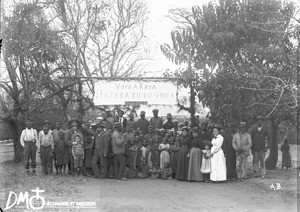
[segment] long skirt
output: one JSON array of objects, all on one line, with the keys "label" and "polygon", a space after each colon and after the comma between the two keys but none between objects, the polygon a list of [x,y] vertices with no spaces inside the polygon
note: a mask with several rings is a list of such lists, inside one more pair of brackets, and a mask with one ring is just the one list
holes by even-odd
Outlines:
[{"label": "long skirt", "polygon": [[282,167],[292,167],[291,160],[291,156],[290,151],[283,151],[282,156]]},{"label": "long skirt", "polygon": [[67,165],[69,161],[69,158],[68,151],[67,147],[58,147],[56,150],[55,154],[56,160],[56,165]]},{"label": "long skirt", "polygon": [[181,180],[188,180],[188,175],[189,163],[189,159],[187,157],[188,153],[189,155],[190,150],[189,146],[182,146],[179,152],[179,155],[177,164],[176,179]]},{"label": "long skirt", "polygon": [[92,167],[92,163],[90,162],[92,162],[93,154],[94,153],[93,148],[89,148],[91,149],[86,149],[84,150],[85,156],[84,161],[84,165],[86,168],[90,168]]},{"label": "long skirt", "polygon": [[227,177],[228,179],[232,179],[237,177],[236,164],[236,157],[227,157],[226,160],[227,173]]},{"label": "long skirt", "polygon": [[154,162],[153,160],[154,166],[155,166],[159,167],[160,163],[160,152],[157,150],[155,150],[154,153]]},{"label": "long skirt", "polygon": [[190,151],[189,169],[188,176],[188,180],[191,181],[204,181],[203,175],[202,174],[200,170],[201,169],[202,161],[202,152],[200,148],[192,148]]},{"label": "long skirt", "polygon": [[160,154],[160,168],[163,169],[165,165],[165,164],[170,162],[170,157],[168,151],[162,151]]},{"label": "long skirt", "polygon": [[151,168],[149,169],[153,168],[153,163],[152,156],[152,152],[150,151],[148,155],[148,166]]},{"label": "long skirt", "polygon": [[225,181],[227,176],[226,175],[226,160],[223,152],[221,148],[218,152],[214,153],[212,157],[211,158],[211,165],[212,171],[211,169],[210,179],[213,181]]},{"label": "long skirt", "polygon": [[178,152],[173,151],[169,153],[170,155],[170,164],[172,169],[172,173],[175,174],[177,170]]}]

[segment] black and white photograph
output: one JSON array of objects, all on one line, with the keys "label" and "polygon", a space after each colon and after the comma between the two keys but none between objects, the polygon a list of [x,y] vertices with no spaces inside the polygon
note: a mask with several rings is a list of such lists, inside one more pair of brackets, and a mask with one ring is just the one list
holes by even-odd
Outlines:
[{"label": "black and white photograph", "polygon": [[0,212],[202,212],[296,212],[300,210],[300,130],[299,118],[300,105],[300,0],[292,0],[0,0]]}]

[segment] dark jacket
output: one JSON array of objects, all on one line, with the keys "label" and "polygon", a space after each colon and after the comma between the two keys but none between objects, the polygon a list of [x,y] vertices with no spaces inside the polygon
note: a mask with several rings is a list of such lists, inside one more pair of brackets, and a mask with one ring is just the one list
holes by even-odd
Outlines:
[{"label": "dark jacket", "polygon": [[104,132],[99,133],[101,134],[95,134],[94,142],[95,144],[95,150],[93,151],[98,151],[101,153],[99,154],[104,154],[105,157],[107,157],[109,152],[109,149],[110,141],[108,133]]},{"label": "dark jacket", "polygon": [[222,145],[222,149],[226,158],[232,157],[236,157],[236,152],[234,148],[233,147],[232,140],[233,142],[233,137],[230,133],[226,132],[225,132],[223,136],[224,138],[223,144]]},{"label": "dark jacket", "polygon": [[258,131],[258,127],[256,127],[252,130],[251,135],[252,141],[252,145],[251,149],[254,151],[260,151],[265,149],[266,145],[266,141],[267,141],[269,145],[271,141],[271,136],[269,131],[264,125],[260,131]]},{"label": "dark jacket", "polygon": [[148,133],[148,129],[150,124],[148,120],[146,119],[142,120],[144,119],[141,119],[137,120],[134,124],[134,129],[140,128],[140,129],[144,134]]}]

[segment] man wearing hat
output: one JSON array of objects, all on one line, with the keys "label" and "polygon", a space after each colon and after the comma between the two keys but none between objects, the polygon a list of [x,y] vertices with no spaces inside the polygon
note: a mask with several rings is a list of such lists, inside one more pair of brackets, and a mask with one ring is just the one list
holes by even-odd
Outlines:
[{"label": "man wearing hat", "polygon": [[55,124],[55,128],[52,132],[52,134],[54,142],[54,151],[53,158],[56,171],[56,174],[58,174],[58,168],[56,164],[57,158],[57,149],[59,137],[59,132],[64,130],[61,129],[61,125],[60,121],[57,121]]},{"label": "man wearing hat", "polygon": [[92,161],[94,149],[93,150],[94,142],[94,136],[95,132],[91,127],[91,125],[89,121],[86,121],[84,124],[83,129],[84,141],[84,164],[83,166],[84,174],[88,175],[88,176],[92,174]]},{"label": "man wearing hat", "polygon": [[32,128],[32,122],[29,120],[27,120],[26,123],[26,129],[23,130],[20,137],[20,142],[23,147],[24,147],[25,159],[25,165],[26,173],[29,174],[30,163],[30,159],[31,161],[32,174],[36,174],[36,153],[38,141],[38,135],[36,130]]},{"label": "man wearing hat", "polygon": [[238,132],[234,135],[232,143],[234,150],[235,148],[237,159],[237,173],[238,179],[240,182],[245,179],[247,178],[247,157],[250,156],[250,149],[252,145],[252,140],[250,135],[247,131],[247,126],[245,122],[240,122]]},{"label": "man wearing hat", "polygon": [[49,129],[49,122],[44,121],[43,130],[39,132],[38,152],[40,152],[42,169],[42,172],[47,175],[52,173],[53,159],[54,145],[54,141],[53,136]]},{"label": "man wearing hat", "polygon": [[[52,133],[52,130],[50,129],[51,127],[51,122],[49,120],[45,120],[43,123],[43,126],[47,127],[49,129],[49,133],[53,134]],[[40,136],[43,132],[43,130],[40,131],[38,136],[40,137]]]},{"label": "man wearing hat", "polygon": [[172,120],[172,116],[171,113],[168,113],[166,119],[167,119],[163,125],[163,127],[165,130],[169,130],[173,128],[174,126],[174,124]]},{"label": "man wearing hat", "polygon": [[113,126],[110,120],[108,120],[107,113],[103,113],[102,116],[102,120],[100,122],[104,127],[105,130],[113,130]]},{"label": "man wearing hat", "polygon": [[[150,124],[148,120],[145,119],[145,111],[141,111],[140,114],[141,119],[140,117],[139,121],[138,119],[134,125],[135,131],[137,128],[141,128],[139,129],[144,133],[142,134],[146,134],[148,133],[148,129]],[[155,130],[154,128],[153,130]]]},{"label": "man wearing hat", "polygon": [[114,131],[112,135],[112,146],[114,158],[115,176],[115,178],[121,180],[125,181],[127,180],[124,175],[125,169],[125,141],[124,137],[121,132],[121,125],[119,122],[115,122],[117,123],[114,123]]},{"label": "man wearing hat", "polygon": [[[108,173],[108,157],[110,141],[109,134],[103,130],[105,126],[101,123],[100,123],[95,126],[96,130],[96,132],[94,140],[95,144],[94,152],[92,160],[92,166],[95,177],[100,178],[106,178]],[[101,171],[101,173],[99,169],[98,163],[100,163]]]},{"label": "man wearing hat", "polygon": [[126,128],[130,129],[128,130],[133,130],[134,128],[135,122],[134,117],[134,113],[132,112],[130,112],[129,116],[128,114],[129,118],[127,121],[127,125]]},{"label": "man wearing hat", "polygon": [[226,159],[227,177],[228,180],[236,180],[237,176],[236,167],[236,152],[234,148],[233,147],[233,137],[235,133],[238,122],[237,124],[233,123],[229,123],[229,125],[227,125],[223,133],[224,141],[222,145],[222,148]]},{"label": "man wearing hat", "polygon": [[[270,132],[263,124],[264,117],[262,116],[257,116],[256,119],[257,126],[254,127],[251,133],[252,143],[252,148],[253,159],[254,173],[255,177],[259,177],[259,175],[262,179],[265,178],[266,173],[265,166],[265,156],[264,152],[266,148],[266,147],[270,146],[271,139],[271,135]],[[260,167],[259,169],[259,165],[260,163]]]},{"label": "man wearing hat", "polygon": [[153,109],[152,112],[153,112],[153,116],[150,120],[150,125],[154,126],[153,127],[153,130],[158,129],[164,128],[163,127],[163,121],[161,117],[158,117],[158,114],[159,110],[157,109]]}]

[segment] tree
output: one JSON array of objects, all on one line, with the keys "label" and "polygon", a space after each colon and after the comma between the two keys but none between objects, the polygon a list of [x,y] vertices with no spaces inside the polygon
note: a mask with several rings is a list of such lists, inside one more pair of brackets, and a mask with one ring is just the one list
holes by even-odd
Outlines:
[{"label": "tree", "polygon": [[[197,6],[190,11],[179,9],[172,12],[174,19],[183,24],[183,29],[178,30],[180,35],[175,37],[175,43],[173,40],[173,48],[167,48],[165,53],[168,58],[173,58],[169,54],[173,50],[180,50],[182,45],[181,40],[186,37],[184,31],[190,31],[193,43],[195,47],[192,62],[195,69],[194,73],[199,75],[196,88],[200,102],[211,109],[212,120],[223,124],[233,121],[246,121],[251,122],[256,115],[263,114],[269,118],[273,137],[270,154],[266,162],[267,168],[275,169],[277,161],[277,134],[278,124],[285,119],[291,119],[299,107],[295,74],[297,65],[297,50],[299,46],[293,42],[293,36],[296,24],[292,22],[296,8],[293,3],[283,3],[277,0],[267,1],[230,1],[220,0],[216,3],[209,3],[201,7]],[[185,61],[183,56],[181,60]]]},{"label": "tree", "polygon": [[7,70],[7,79],[2,79],[0,83],[0,87],[5,91],[13,103],[11,111],[0,118],[9,123],[14,132],[14,159],[16,162],[20,161],[23,149],[19,142],[20,133],[24,125],[25,119],[30,118],[32,114],[37,113],[42,110],[44,105],[52,101],[54,96],[66,99],[63,93],[72,88],[75,84],[70,84],[66,81],[55,80],[58,72],[66,74],[72,75],[68,67],[70,63],[69,54],[72,53],[71,49],[66,45],[58,34],[50,28],[50,22],[45,15],[43,7],[37,2],[26,4],[20,3],[15,5],[13,12],[11,16],[6,16],[3,23],[4,33],[3,55],[5,66]]},{"label": "tree", "polygon": [[142,68],[141,61],[145,59],[145,44],[144,25],[147,19],[147,9],[145,4],[139,0],[114,0],[109,2],[92,0],[78,0],[74,1],[64,0],[59,0],[55,8],[55,10],[58,15],[63,28],[69,41],[77,52],[74,59],[75,63],[76,77],[78,81],[78,95],[77,100],[79,104],[79,113],[84,114],[84,111],[94,106],[89,94],[87,99],[84,94],[84,84],[87,88],[86,94],[90,93],[94,94],[94,84],[92,80],[88,80],[84,83],[81,83],[80,78],[99,77],[119,77],[138,76],[143,73]]}]

